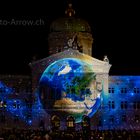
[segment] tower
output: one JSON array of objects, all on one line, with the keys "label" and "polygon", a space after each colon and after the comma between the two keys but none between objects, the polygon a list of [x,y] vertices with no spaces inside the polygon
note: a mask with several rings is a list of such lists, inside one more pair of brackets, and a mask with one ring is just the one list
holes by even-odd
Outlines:
[{"label": "tower", "polygon": [[72,4],[69,4],[68,7],[65,12],[65,16],[57,19],[53,21],[50,27],[50,31],[48,39],[49,49],[49,54],[55,54],[59,52],[61,52],[69,48],[72,48],[80,51],[81,52],[90,56],[92,56],[92,48],[93,40],[91,32],[91,29],[87,21],[83,20],[84,19],[76,18],[75,15],[75,11],[72,7]]}]

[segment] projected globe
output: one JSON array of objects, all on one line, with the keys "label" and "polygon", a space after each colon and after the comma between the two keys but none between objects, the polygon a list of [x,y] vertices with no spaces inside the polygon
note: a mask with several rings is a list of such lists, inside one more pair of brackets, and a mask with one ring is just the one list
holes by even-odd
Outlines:
[{"label": "projected globe", "polygon": [[40,91],[39,95],[42,104],[47,113],[52,114],[58,114],[62,116],[63,117],[72,115],[75,119],[76,122],[81,122],[82,116],[85,115],[92,117],[97,110],[100,105],[100,94],[101,93],[96,90],[96,76],[94,72],[94,67],[86,62],[82,60],[74,58],[66,58],[56,61],[47,67],[43,73],[40,79],[39,86],[39,91]]}]

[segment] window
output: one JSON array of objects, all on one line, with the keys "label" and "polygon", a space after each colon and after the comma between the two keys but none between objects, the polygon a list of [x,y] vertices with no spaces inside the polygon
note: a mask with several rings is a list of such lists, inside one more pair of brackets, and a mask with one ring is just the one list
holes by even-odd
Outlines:
[{"label": "window", "polygon": [[108,102],[109,109],[111,109],[111,101]]},{"label": "window", "polygon": [[140,101],[134,101],[133,104],[133,108],[137,110],[138,109],[140,109]]},{"label": "window", "polygon": [[126,101],[121,101],[121,109],[127,109],[128,105],[128,102]]},{"label": "window", "polygon": [[127,120],[127,119],[126,115],[122,115],[122,122],[126,122]]},{"label": "window", "polygon": [[67,127],[71,128],[74,127],[75,120],[74,117],[70,116],[67,118]]},{"label": "window", "polygon": [[127,88],[121,88],[121,93],[127,93]]},{"label": "window", "polygon": [[135,87],[133,90],[134,90],[134,93],[140,93],[140,89]]},{"label": "window", "polygon": [[90,126],[90,118],[88,116],[84,115],[82,118],[82,127],[86,127]]},{"label": "window", "polygon": [[68,121],[67,124],[68,127],[74,127],[74,122],[72,121]]},{"label": "window", "polygon": [[139,123],[140,119],[140,116],[139,115],[135,115],[135,122],[138,123]]},{"label": "window", "polygon": [[114,88],[109,88],[108,92],[110,93],[114,93]]},{"label": "window", "polygon": [[109,117],[109,122],[112,123],[114,122],[114,117],[115,116],[111,115]]},{"label": "window", "polygon": [[112,102],[112,109],[116,108],[115,107],[115,104],[113,100]]},{"label": "window", "polygon": [[113,101],[109,101],[108,103],[109,109],[114,109],[115,107],[115,102]]},{"label": "window", "polygon": [[[51,123],[53,127],[58,128],[60,125],[60,120],[59,116],[55,115],[54,114],[51,118]],[[44,122],[43,123],[44,125]]]},{"label": "window", "polygon": [[16,115],[14,117],[14,123],[19,122],[19,117],[20,116]]}]

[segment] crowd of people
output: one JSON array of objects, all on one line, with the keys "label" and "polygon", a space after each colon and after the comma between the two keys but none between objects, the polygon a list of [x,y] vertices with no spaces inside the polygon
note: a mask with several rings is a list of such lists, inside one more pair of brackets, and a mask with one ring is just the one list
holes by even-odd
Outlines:
[{"label": "crowd of people", "polygon": [[31,129],[17,129],[13,128],[15,129],[0,129],[0,140],[140,140],[140,133],[139,131],[129,130],[89,130],[91,131],[84,130],[80,130],[76,131],[72,130],[67,130],[63,131],[57,130],[43,130],[39,129],[35,130]]}]

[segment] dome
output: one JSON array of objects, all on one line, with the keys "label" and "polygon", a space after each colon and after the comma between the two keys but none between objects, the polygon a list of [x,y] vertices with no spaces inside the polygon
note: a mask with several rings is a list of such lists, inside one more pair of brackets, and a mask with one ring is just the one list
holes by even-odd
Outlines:
[{"label": "dome", "polygon": [[87,21],[84,20],[79,18],[71,17],[66,17],[62,18],[59,18],[52,22],[52,23],[50,27],[50,31],[53,32],[62,32],[60,31],[64,32],[62,31],[71,32],[91,32],[91,29]]},{"label": "dome", "polygon": [[67,16],[68,17],[60,18],[57,19],[51,24],[50,29],[52,32],[64,32],[62,31],[66,32],[64,31],[69,32],[91,32],[91,29],[87,21],[83,20],[84,19],[76,18],[74,17],[75,13],[75,11],[72,7],[72,5],[73,4],[69,3],[68,7],[65,12],[65,13]]}]

